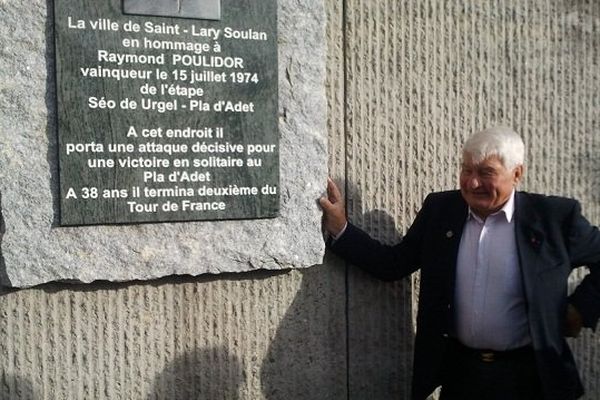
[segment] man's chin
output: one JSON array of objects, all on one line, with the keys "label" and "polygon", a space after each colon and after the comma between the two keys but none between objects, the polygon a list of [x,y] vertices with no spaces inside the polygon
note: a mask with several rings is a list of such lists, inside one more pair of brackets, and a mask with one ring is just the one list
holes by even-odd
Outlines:
[{"label": "man's chin", "polygon": [[480,199],[474,199],[472,198],[467,201],[467,203],[471,209],[478,213],[485,213],[491,208],[490,206],[490,202],[486,200]]},{"label": "man's chin", "polygon": [[469,194],[466,198],[467,203],[474,206],[481,206],[485,207],[490,205],[490,200],[488,196],[483,194],[476,195],[472,194]]}]

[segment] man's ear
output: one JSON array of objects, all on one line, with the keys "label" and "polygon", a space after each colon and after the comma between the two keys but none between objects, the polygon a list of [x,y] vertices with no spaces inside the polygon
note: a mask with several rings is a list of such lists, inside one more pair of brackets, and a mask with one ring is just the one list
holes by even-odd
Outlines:
[{"label": "man's ear", "polygon": [[513,179],[515,186],[520,182],[524,174],[524,166],[521,164],[520,164],[513,169]]}]

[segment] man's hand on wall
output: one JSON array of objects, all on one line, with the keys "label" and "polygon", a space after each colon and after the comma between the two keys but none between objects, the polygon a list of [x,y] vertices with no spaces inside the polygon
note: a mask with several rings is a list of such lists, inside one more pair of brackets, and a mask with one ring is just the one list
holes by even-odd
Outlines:
[{"label": "man's hand on wall", "polygon": [[321,197],[319,202],[323,210],[323,223],[324,227],[332,236],[336,237],[344,228],[347,222],[344,205],[344,201],[340,191],[335,183],[328,177],[327,190],[327,196]]}]

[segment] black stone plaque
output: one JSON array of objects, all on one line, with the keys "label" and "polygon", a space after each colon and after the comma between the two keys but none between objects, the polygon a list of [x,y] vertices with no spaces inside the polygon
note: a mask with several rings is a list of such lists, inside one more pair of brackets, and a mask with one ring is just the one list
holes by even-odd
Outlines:
[{"label": "black stone plaque", "polygon": [[[279,148],[277,123],[277,0],[214,0],[182,1],[177,13],[167,12],[173,0],[150,1],[151,7],[135,9],[141,2],[124,0],[55,0],[55,15],[61,215],[61,225],[258,218],[275,217],[279,208]],[[218,7],[218,15],[211,14],[200,20],[202,5]],[[125,12],[152,14],[154,9],[158,15],[174,15],[186,18],[125,14]]]},{"label": "black stone plaque", "polygon": [[124,12],[130,14],[135,14],[159,16],[168,16],[190,18],[215,19],[220,19],[220,0],[123,0],[123,4]]}]

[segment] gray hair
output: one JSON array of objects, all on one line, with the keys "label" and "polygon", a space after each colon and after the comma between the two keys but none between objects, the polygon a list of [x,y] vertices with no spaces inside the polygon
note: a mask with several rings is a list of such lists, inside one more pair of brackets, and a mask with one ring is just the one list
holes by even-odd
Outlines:
[{"label": "gray hair", "polygon": [[512,169],[524,163],[525,149],[523,141],[519,135],[511,128],[504,126],[499,126],[483,130],[469,137],[463,148],[463,152],[469,154],[476,164],[491,156],[497,156],[501,161],[506,169]]}]

